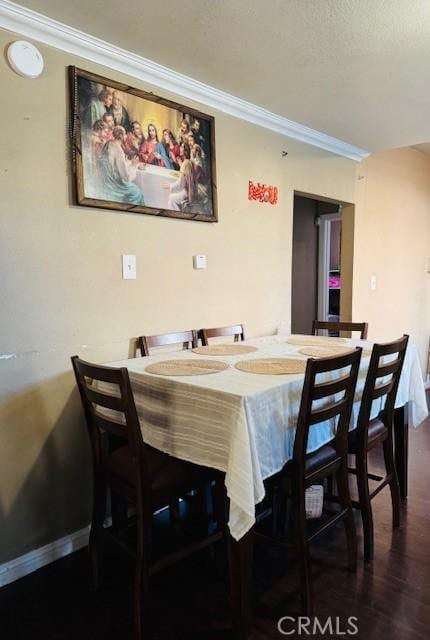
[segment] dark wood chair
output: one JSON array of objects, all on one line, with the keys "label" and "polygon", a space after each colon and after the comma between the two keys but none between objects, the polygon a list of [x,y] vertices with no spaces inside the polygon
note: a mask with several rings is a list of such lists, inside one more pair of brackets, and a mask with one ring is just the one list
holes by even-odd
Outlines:
[{"label": "dark wood chair", "polygon": [[[374,549],[374,538],[371,500],[386,486],[390,486],[393,515],[393,527],[398,527],[400,523],[400,492],[393,451],[393,429],[395,401],[409,337],[406,335],[398,340],[385,344],[374,344],[366,380],[356,429],[349,434],[349,453],[355,455],[355,468],[350,468],[350,473],[354,473],[357,477],[359,500],[352,505],[361,511],[364,535],[364,559],[369,562],[373,559]],[[368,452],[376,446],[382,444],[383,448],[386,476],[382,477],[368,472]],[[378,417],[370,419],[373,401],[383,398],[383,407]],[[369,479],[379,482],[371,492],[369,488]],[[381,357],[394,356],[386,360],[381,362]]]},{"label": "dark wood chair", "polygon": [[167,333],[159,335],[147,336],[140,336],[138,339],[138,343],[142,356],[150,356],[150,348],[182,343],[184,349],[192,348],[197,347],[197,333],[193,330],[173,333]]},{"label": "dark wood chair", "polygon": [[368,323],[364,322],[340,322],[324,321],[314,320],[312,324],[312,335],[318,335],[318,330],[325,330],[339,333],[342,332],[351,332],[356,331],[360,332],[360,339],[367,340],[368,327]]},{"label": "dark wood chair", "polygon": [[[347,541],[349,568],[355,572],[357,565],[357,545],[355,525],[349,492],[347,455],[348,447],[348,432],[361,356],[361,347],[345,355],[321,359],[308,359],[294,443],[293,458],[280,473],[266,481],[266,488],[272,487],[285,513],[287,500],[292,500],[292,508],[294,524],[294,539],[292,545],[286,541],[285,530],[276,535],[256,532],[257,537],[279,545],[285,549],[291,549],[297,554],[301,570],[303,609],[305,615],[311,615],[313,602],[311,581],[310,542],[340,521],[344,522]],[[305,492],[307,488],[335,475],[339,491],[340,510],[327,519],[309,534],[306,520],[305,499]],[[309,431],[312,426],[327,420],[337,420],[335,439],[312,453],[307,453]],[[323,378],[317,378],[321,373]],[[279,520],[284,523],[284,517]],[[313,403],[318,402],[317,408]]]},{"label": "dark wood chair", "polygon": [[[172,345],[181,343],[184,350],[198,346],[198,335],[196,330],[189,330],[188,331],[168,333],[158,335],[146,336],[139,336],[138,343],[142,357],[149,356],[151,348]],[[179,514],[179,501],[177,500],[170,503],[169,507],[171,520],[173,521],[177,519]],[[207,492],[199,491],[195,493],[199,497],[201,510],[207,509]],[[188,495],[184,497],[188,500]]]},{"label": "dark wood chair", "polygon": [[232,326],[212,328],[206,329],[201,329],[198,334],[202,341],[202,346],[208,346],[210,338],[226,336],[234,336],[234,341],[236,342],[245,340],[245,333],[243,324],[232,325]]},{"label": "dark wood chair", "polygon": [[[134,594],[134,639],[140,640],[145,623],[149,576],[194,552],[218,541],[224,536],[225,524],[223,507],[217,510],[219,526],[216,532],[158,559],[153,558],[152,529],[153,515],[157,510],[197,487],[202,487],[213,481],[220,497],[215,503],[221,505],[224,499],[224,489],[222,475],[216,471],[186,462],[163,453],[144,443],[134,401],[127,368],[119,369],[91,364],[73,356],[72,362],[83,407],[92,450],[94,481],[94,495],[89,547],[94,584],[98,588],[99,580],[100,548],[102,536],[109,534],[115,536],[115,531],[104,528],[107,491],[126,499],[128,504],[135,507],[137,524],[137,539]],[[106,446],[105,432],[125,443],[112,452]],[[115,419],[106,414],[105,410],[113,411]]]}]

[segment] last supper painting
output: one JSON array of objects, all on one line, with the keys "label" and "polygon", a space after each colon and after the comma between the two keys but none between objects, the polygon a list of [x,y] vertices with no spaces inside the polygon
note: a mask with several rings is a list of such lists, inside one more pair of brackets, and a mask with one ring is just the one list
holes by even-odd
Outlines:
[{"label": "last supper painting", "polygon": [[76,202],[80,205],[130,212],[211,222],[217,222],[214,126],[214,117],[154,95],[70,66],[71,94],[71,134]]}]

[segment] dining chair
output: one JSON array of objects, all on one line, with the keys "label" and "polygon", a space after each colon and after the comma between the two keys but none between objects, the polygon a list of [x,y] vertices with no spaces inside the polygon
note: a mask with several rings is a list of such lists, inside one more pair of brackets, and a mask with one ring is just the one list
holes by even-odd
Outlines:
[{"label": "dining chair", "polygon": [[195,330],[189,330],[187,331],[148,336],[138,336],[138,343],[142,356],[150,356],[150,348],[182,343],[184,349],[192,348],[197,347],[197,334]]},{"label": "dining chair", "polygon": [[[272,486],[283,504],[285,514],[287,501],[291,500],[294,525],[293,542],[288,544],[285,530],[267,533],[256,531],[256,537],[295,552],[300,564],[301,574],[303,611],[304,615],[311,615],[313,604],[311,576],[311,565],[309,545],[317,537],[339,522],[343,521],[346,533],[349,567],[353,572],[357,568],[357,543],[355,525],[349,492],[347,455],[348,447],[348,432],[361,356],[362,348],[357,348],[347,354],[321,359],[308,358],[295,435],[292,460],[286,464],[281,472],[266,480],[266,489]],[[326,520],[310,533],[307,527],[305,501],[306,489],[332,476],[336,478],[339,494],[340,510]],[[313,426],[330,420],[334,430],[333,439],[312,453],[307,453],[309,433]]]},{"label": "dining chair", "polygon": [[[186,350],[190,348],[194,348],[198,346],[198,333],[194,330],[188,330],[188,331],[168,333],[158,335],[146,336],[139,336],[138,343],[142,357],[149,356],[151,348],[178,344],[182,343],[183,349]],[[191,493],[198,498],[201,511],[206,510],[210,496],[208,488],[203,491],[194,491]],[[174,500],[169,505],[170,515],[172,522],[178,518],[179,514],[179,500]],[[188,500],[189,496],[185,496],[185,499]]]},{"label": "dining chair", "polygon": [[[355,458],[355,468],[349,468],[350,473],[356,474],[359,500],[353,502],[353,506],[361,511],[364,537],[364,558],[369,563],[374,557],[374,532],[371,501],[386,485],[390,487],[392,506],[392,518],[393,528],[398,527],[400,523],[400,492],[393,451],[393,430],[395,402],[409,337],[405,334],[401,339],[385,344],[374,344],[366,379],[356,428],[349,433],[348,450]],[[375,447],[382,444],[385,467],[385,478],[368,472],[368,452]],[[378,417],[371,418],[375,401],[382,403]],[[377,486],[370,492],[369,479],[378,482]]]},{"label": "dining chair", "polygon": [[341,331],[350,332],[356,331],[360,332],[360,339],[364,340],[367,339],[368,327],[368,323],[364,322],[345,322],[325,321],[313,320],[312,327],[312,335],[318,335],[318,330],[324,330],[336,332],[340,333]]},{"label": "dining chair", "polygon": [[221,327],[205,329],[201,329],[198,334],[199,338],[201,338],[203,346],[208,346],[210,338],[226,336],[234,336],[234,341],[236,342],[245,340],[245,333],[243,324],[238,324],[225,327]]},{"label": "dining chair", "polygon": [[[95,365],[82,360],[77,356],[72,356],[72,363],[84,411],[92,451],[94,487],[93,508],[89,544],[92,572],[95,588],[99,583],[100,550],[102,539],[107,534],[116,538],[115,531],[104,527],[107,491],[120,496],[136,509],[137,537],[133,605],[133,627],[135,640],[140,640],[146,619],[146,603],[149,587],[149,577],[160,570],[196,551],[221,540],[224,536],[225,526],[224,508],[217,509],[219,527],[215,532],[189,544],[177,551],[157,559],[153,557],[152,531],[153,515],[157,510],[195,488],[214,482],[216,491],[223,497],[214,503],[221,505],[224,499],[224,483],[219,472],[175,458],[149,446],[143,440],[127,369]],[[125,444],[110,452],[103,436],[106,432],[122,440]]]}]

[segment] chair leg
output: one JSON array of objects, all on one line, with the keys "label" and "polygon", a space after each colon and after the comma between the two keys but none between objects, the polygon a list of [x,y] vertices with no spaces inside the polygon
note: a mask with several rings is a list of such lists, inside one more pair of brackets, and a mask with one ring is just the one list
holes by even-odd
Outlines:
[{"label": "chair leg", "polygon": [[283,531],[288,531],[291,526],[291,521],[293,517],[293,513],[292,500],[291,495],[288,495],[284,501],[284,511],[282,515],[281,526]]},{"label": "chair leg", "polygon": [[386,471],[387,475],[391,475],[391,479],[389,484],[390,488],[392,505],[392,522],[393,528],[399,527],[400,523],[400,489],[394,460],[393,445],[392,440],[389,438],[383,441],[383,449]]},{"label": "chair leg", "polygon": [[120,495],[111,490],[110,494],[111,496],[112,529],[116,536],[118,535],[123,527],[127,526],[127,511],[128,507],[127,500]]},{"label": "chair leg", "polygon": [[373,559],[374,551],[374,540],[373,519],[371,503],[369,492],[368,475],[367,456],[367,452],[361,455],[357,453],[356,460],[357,481],[359,497],[359,505],[363,524],[364,546],[364,560],[370,563]]},{"label": "chair leg", "polygon": [[272,487],[269,497],[272,513],[272,521],[271,526],[272,534],[276,535],[275,534],[282,530],[285,520],[285,500],[283,496],[279,486],[276,485]]},{"label": "chair leg", "polygon": [[151,532],[144,527],[143,520],[144,516],[138,507],[137,536],[138,534],[135,577],[133,613],[134,623],[133,636],[134,640],[142,640],[145,627],[146,627],[147,609],[147,599],[149,591],[149,563],[151,538]]},{"label": "chair leg", "polygon": [[143,636],[143,631],[146,625],[146,601],[148,593],[148,574],[143,557],[138,555],[136,559],[136,569],[134,595],[134,640],[142,640]]},{"label": "chair leg", "polygon": [[355,522],[351,504],[348,479],[348,473],[347,462],[345,462],[339,469],[336,474],[336,480],[341,507],[348,510],[344,519],[344,524],[347,543],[348,555],[348,565],[350,570],[354,572],[357,570],[357,540]]},{"label": "chair leg", "polygon": [[333,497],[335,495],[334,490],[334,479],[333,475],[330,475],[327,479],[327,492],[329,497]]},{"label": "chair leg", "polygon": [[211,483],[207,483],[206,485],[201,487],[197,490],[196,497],[196,512],[198,517],[201,518],[205,528],[207,534],[209,534],[210,528],[210,524],[213,518],[213,507],[212,488]]},{"label": "chair leg", "polygon": [[213,518],[217,524],[218,530],[223,533],[223,537],[222,542],[217,544],[211,548],[213,551],[215,559],[215,564],[218,575],[221,577],[225,574],[226,559],[228,555],[228,538],[229,536],[227,524],[227,496],[223,477],[216,480],[216,481],[212,489]]},{"label": "chair leg", "polygon": [[302,588],[302,603],[303,615],[308,616],[312,616],[313,604],[312,584],[311,569],[311,564],[309,548],[309,543],[307,537],[306,522],[305,499],[305,491],[304,487],[300,488],[296,487],[293,496],[294,527],[295,533],[295,542],[298,552],[298,557],[300,565],[300,569]]},{"label": "chair leg", "polygon": [[228,539],[229,568],[232,623],[234,632],[234,637],[240,640],[246,640],[250,634],[252,615],[251,603],[252,599],[251,595],[253,550],[253,533],[251,529],[238,541],[234,540],[229,534]]},{"label": "chair leg", "polygon": [[217,479],[213,488],[213,516],[218,524],[218,528],[225,533],[227,532],[227,498],[225,486],[224,479]]},{"label": "chair leg", "polygon": [[174,499],[176,500],[172,500],[169,504],[169,512],[170,524],[172,525],[178,520],[179,520],[180,515],[179,504],[179,499]]},{"label": "chair leg", "polygon": [[93,510],[92,518],[89,541],[89,549],[93,586],[97,591],[99,587],[100,575],[100,557],[102,540],[101,539],[102,530],[106,514],[107,486],[102,476],[95,474],[94,481],[94,487]]}]

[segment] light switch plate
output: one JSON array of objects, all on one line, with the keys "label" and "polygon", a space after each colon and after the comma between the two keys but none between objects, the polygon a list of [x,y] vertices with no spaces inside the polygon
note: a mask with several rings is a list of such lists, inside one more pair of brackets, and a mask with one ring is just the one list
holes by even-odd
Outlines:
[{"label": "light switch plate", "polygon": [[136,255],[126,254],[122,256],[122,275],[123,279],[137,279],[137,272]]},{"label": "light switch plate", "polygon": [[207,267],[207,256],[205,255],[197,255],[193,256],[193,265],[194,269],[206,269]]},{"label": "light switch plate", "polygon": [[376,275],[372,275],[370,279],[370,289],[372,290],[376,290],[377,286],[377,279]]}]

